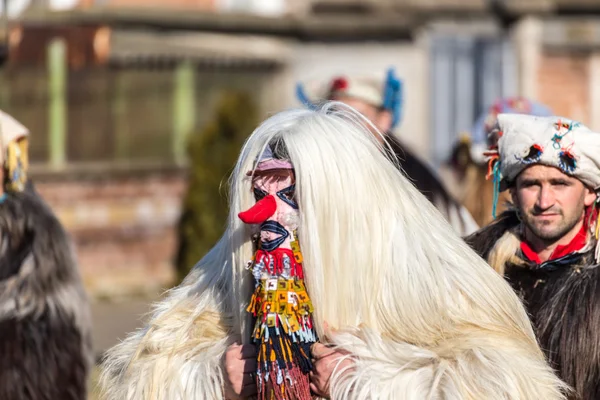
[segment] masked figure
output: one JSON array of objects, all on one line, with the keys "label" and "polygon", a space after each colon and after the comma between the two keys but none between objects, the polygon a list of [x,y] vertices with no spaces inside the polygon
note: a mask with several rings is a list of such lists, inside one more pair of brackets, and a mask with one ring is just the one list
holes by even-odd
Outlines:
[{"label": "masked figure", "polygon": [[1,162],[4,182],[0,199],[0,399],[7,400],[87,400],[87,379],[92,360],[91,321],[89,306],[76,263],[71,243],[59,222],[39,196],[28,186],[27,173],[27,154],[28,130],[10,116],[0,111]]},{"label": "masked figure", "polygon": [[166,400],[179,399],[307,399],[320,396],[335,399],[562,399],[564,386],[546,363],[521,302],[508,284],[469,248],[401,172],[385,148],[368,129],[366,119],[342,103],[327,103],[317,110],[287,110],[268,119],[253,132],[242,149],[231,178],[230,215],[224,235],[181,284],[158,303],[146,326],[109,351],[103,365],[102,385],[106,399]]}]

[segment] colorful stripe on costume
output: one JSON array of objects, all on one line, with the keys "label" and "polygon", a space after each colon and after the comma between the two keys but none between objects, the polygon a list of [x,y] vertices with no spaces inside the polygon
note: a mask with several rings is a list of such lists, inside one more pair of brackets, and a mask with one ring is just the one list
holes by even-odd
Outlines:
[{"label": "colorful stripe on costume", "polygon": [[259,400],[311,400],[308,375],[312,368],[310,353],[310,346],[318,340],[311,316],[314,310],[303,280],[302,259],[298,242],[292,241],[292,250],[279,248],[272,251],[267,251],[260,249],[256,252],[250,268],[255,278],[256,287],[247,310],[256,318],[253,334],[253,339],[258,348],[257,381]]}]

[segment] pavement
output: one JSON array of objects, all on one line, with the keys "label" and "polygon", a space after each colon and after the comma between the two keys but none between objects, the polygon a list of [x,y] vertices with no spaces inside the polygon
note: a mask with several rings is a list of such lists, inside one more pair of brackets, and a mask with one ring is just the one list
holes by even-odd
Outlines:
[{"label": "pavement", "polygon": [[145,318],[151,309],[151,304],[159,299],[158,295],[141,298],[137,298],[109,301],[95,301],[91,304],[93,323],[93,345],[94,353],[97,360],[107,350],[121,341],[126,338],[127,334],[143,326]]},{"label": "pavement", "polygon": [[[127,337],[127,334],[143,326],[147,315],[150,312],[152,303],[160,299],[159,293],[153,296],[130,298],[126,299],[106,301],[96,300],[91,302],[91,308],[93,323],[93,347],[97,362],[100,360],[104,352]],[[100,371],[99,365],[96,365],[91,372],[88,385],[89,391],[88,400],[99,400],[100,396],[98,382]]]}]

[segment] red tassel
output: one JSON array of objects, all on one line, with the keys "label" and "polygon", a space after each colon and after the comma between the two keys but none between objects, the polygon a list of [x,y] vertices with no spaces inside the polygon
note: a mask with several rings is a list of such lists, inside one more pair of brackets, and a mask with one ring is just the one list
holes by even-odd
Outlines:
[{"label": "red tassel", "polygon": [[[254,260],[255,264],[262,262],[270,274],[279,275],[284,271],[284,256],[288,257],[290,264],[291,275],[300,279],[304,279],[302,264],[298,263],[294,258],[294,254],[291,250],[279,248],[269,252],[263,250],[259,250],[255,253]],[[271,260],[273,261],[273,269],[270,268]]]},{"label": "red tassel", "polygon": [[303,374],[297,365],[287,371],[293,383],[290,383],[285,376],[281,386],[277,384],[277,365],[274,361],[270,368],[268,382],[263,378],[256,377],[256,382],[259,389],[259,396],[261,400],[310,400],[313,398],[310,391],[310,383],[308,375]]}]

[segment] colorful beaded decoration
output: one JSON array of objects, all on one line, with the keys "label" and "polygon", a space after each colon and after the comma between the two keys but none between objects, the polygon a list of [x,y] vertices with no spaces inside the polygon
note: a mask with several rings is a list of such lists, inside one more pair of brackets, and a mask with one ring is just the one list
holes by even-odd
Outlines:
[{"label": "colorful beaded decoration", "polygon": [[553,146],[557,150],[561,148],[561,142],[564,136],[573,130],[573,128],[576,128],[580,126],[580,123],[576,122],[568,122],[560,120],[554,123],[554,127],[557,131],[552,138]]},{"label": "colorful beaded decoration", "polygon": [[[256,318],[253,335],[253,339],[258,348],[257,369],[257,385],[260,400],[307,400],[312,399],[310,391],[308,374],[312,369],[310,354],[310,346],[318,340],[312,320],[313,306],[306,290],[302,266],[303,259],[298,240],[291,240],[291,249],[279,248],[269,252],[259,248],[255,254],[250,269],[255,279],[256,287],[247,310]],[[293,232],[293,239],[298,236]]]}]

